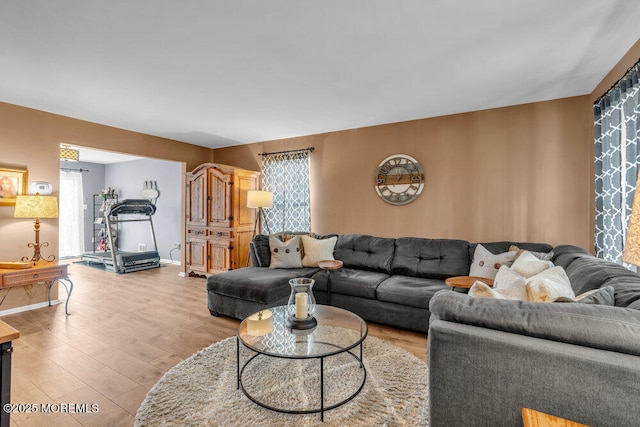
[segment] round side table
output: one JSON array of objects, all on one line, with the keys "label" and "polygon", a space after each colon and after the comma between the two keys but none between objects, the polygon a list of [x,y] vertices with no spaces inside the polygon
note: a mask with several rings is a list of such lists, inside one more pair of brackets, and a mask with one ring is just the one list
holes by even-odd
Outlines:
[{"label": "round side table", "polygon": [[456,276],[445,279],[445,284],[454,288],[469,289],[476,281],[480,281],[492,287],[495,280],[492,279],[473,276]]},{"label": "round side table", "polygon": [[322,269],[327,271],[327,304],[331,306],[331,271],[338,269],[343,267],[343,262],[339,260],[323,260],[318,263],[318,266]]}]

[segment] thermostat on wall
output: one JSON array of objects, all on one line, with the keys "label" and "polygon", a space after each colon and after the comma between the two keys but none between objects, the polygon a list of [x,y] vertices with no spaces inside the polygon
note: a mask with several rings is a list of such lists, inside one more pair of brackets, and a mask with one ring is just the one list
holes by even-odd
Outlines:
[{"label": "thermostat on wall", "polygon": [[52,184],[47,182],[38,181],[30,182],[29,191],[30,194],[34,194],[38,193],[41,195],[48,195],[52,193]]}]

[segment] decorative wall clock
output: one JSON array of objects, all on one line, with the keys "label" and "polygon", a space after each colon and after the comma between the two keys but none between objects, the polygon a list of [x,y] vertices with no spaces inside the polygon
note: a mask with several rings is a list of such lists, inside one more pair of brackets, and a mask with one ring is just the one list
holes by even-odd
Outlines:
[{"label": "decorative wall clock", "polygon": [[380,198],[386,202],[395,205],[402,205],[410,203],[418,197],[422,191],[424,186],[424,172],[418,161],[410,156],[402,154],[395,154],[384,159],[379,165],[376,173],[375,182],[375,189]]}]

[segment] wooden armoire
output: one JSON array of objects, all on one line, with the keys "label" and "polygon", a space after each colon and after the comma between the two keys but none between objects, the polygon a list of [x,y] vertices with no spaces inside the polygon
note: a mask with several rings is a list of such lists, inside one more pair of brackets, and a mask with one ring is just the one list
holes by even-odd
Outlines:
[{"label": "wooden armoire", "polygon": [[186,252],[187,274],[192,275],[208,275],[246,266],[250,243],[257,213],[257,209],[247,207],[247,190],[258,190],[260,173],[226,165],[211,163],[207,163],[199,166],[187,174],[186,185]]}]

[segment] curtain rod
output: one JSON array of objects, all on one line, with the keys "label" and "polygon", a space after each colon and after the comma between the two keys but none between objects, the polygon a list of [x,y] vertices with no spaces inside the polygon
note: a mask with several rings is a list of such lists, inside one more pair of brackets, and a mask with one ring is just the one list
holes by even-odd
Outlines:
[{"label": "curtain rod", "polygon": [[628,68],[622,76],[622,77],[617,80],[612,86],[599,97],[594,101],[594,105],[599,103],[603,97],[604,98],[607,95],[613,90],[619,87],[621,81],[628,77],[629,74],[636,68],[640,65],[640,57],[632,66]]},{"label": "curtain rod", "polygon": [[313,152],[315,148],[313,147],[307,147],[307,148],[282,151],[274,152],[262,153],[257,154],[261,156],[280,154],[308,151]]},{"label": "curtain rod", "polygon": [[91,172],[87,169],[85,169],[79,168],[81,169],[65,168],[60,168],[60,170],[69,171],[89,172]]}]

